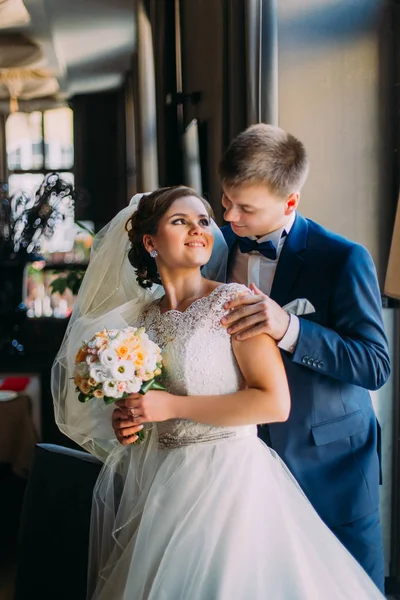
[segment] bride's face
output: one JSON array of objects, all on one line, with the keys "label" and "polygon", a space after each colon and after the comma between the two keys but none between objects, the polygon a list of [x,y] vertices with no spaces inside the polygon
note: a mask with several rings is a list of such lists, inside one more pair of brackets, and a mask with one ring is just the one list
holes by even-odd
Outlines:
[{"label": "bride's face", "polygon": [[212,253],[213,241],[213,235],[211,229],[211,220],[203,203],[197,197],[190,196],[175,200],[161,219],[158,226],[157,235],[144,236],[143,242],[147,250],[155,249],[158,253],[156,261],[159,269],[163,266],[170,268],[189,268],[202,266],[208,262]]}]

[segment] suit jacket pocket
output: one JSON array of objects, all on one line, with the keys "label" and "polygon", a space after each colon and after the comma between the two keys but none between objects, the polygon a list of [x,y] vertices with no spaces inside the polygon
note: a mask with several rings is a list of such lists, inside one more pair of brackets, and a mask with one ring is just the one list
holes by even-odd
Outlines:
[{"label": "suit jacket pocket", "polygon": [[312,426],[312,434],[316,445],[319,446],[323,445],[360,433],[365,430],[366,425],[362,411],[360,409],[352,413],[347,414],[333,420],[313,425]]}]

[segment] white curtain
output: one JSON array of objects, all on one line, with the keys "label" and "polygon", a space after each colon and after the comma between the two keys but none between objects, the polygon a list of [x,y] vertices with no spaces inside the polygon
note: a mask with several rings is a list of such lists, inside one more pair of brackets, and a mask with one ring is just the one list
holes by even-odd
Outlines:
[{"label": "white curtain", "polygon": [[247,104],[247,125],[262,122],[278,125],[278,51],[277,28],[277,0],[246,0],[245,10],[246,18],[245,24],[246,30],[246,38]]},{"label": "white curtain", "polygon": [[141,189],[152,190],[159,188],[158,171],[157,132],[156,89],[153,48],[153,42],[151,25],[142,0],[137,2],[137,34],[138,38],[137,51],[137,64],[139,95],[139,142],[138,146],[140,154],[139,168],[141,172]]}]

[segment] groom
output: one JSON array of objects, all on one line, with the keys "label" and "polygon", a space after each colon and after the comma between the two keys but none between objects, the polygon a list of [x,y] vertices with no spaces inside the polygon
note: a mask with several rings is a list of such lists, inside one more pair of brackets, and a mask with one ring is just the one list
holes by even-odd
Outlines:
[{"label": "groom", "polygon": [[325,229],[297,212],[301,188],[307,177],[308,161],[304,145],[282,129],[264,124],[249,127],[235,138],[221,159],[219,172],[223,193],[224,218],[229,223],[222,231],[229,248],[228,281],[252,286],[254,294],[232,301],[225,308],[230,309],[223,321],[229,332],[240,339],[263,332],[274,338],[281,349],[291,392],[292,406],[289,421],[259,427],[259,436],[276,451],[288,466],[322,519],[364,568],[382,591],[384,586],[384,565],[379,515],[380,433],[368,390],[376,390],[386,382],[390,372],[387,342],[382,321],[381,299],[373,261],[365,248]]},{"label": "groom", "polygon": [[[292,407],[288,421],[258,428],[260,437],[280,455],[292,472],[321,518],[368,573],[383,592],[384,568],[379,508],[380,449],[379,428],[368,391],[383,386],[390,373],[387,343],[382,320],[380,295],[373,261],[365,248],[328,231],[297,213],[300,191],[308,172],[308,160],[303,143],[281,129],[259,123],[247,129],[235,138],[223,156],[219,167],[227,226],[221,228],[229,247],[228,281],[252,286],[254,294],[229,302],[224,324],[232,335],[245,337],[263,332],[274,338],[281,349],[291,392]],[[113,427],[122,444],[124,430],[131,435],[138,431],[117,408],[113,414]]]}]

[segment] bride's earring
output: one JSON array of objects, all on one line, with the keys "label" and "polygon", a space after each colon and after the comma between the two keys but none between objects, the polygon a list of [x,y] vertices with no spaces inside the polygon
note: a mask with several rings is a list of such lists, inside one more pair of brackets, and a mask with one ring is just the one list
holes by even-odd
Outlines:
[{"label": "bride's earring", "polygon": [[158,252],[154,249],[155,250],[151,250],[150,253],[149,253],[152,258],[156,258],[158,256]]}]

